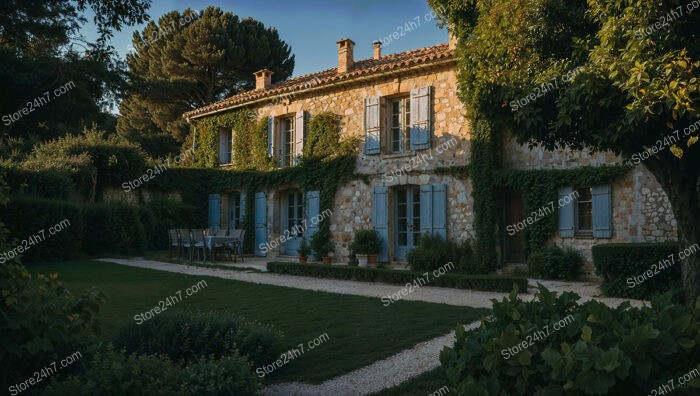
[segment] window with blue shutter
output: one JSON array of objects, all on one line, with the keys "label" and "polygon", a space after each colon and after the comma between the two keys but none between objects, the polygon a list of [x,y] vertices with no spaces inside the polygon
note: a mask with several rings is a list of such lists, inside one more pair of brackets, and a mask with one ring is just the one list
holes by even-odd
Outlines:
[{"label": "window with blue shutter", "polygon": [[559,237],[574,237],[575,231],[575,201],[572,199],[563,199],[568,196],[571,197],[573,193],[573,187],[565,187],[559,189],[558,194],[559,202],[570,202],[559,207],[558,214],[558,219]]},{"label": "window with blue shutter", "polygon": [[445,239],[447,238],[447,211],[446,184],[437,184],[435,185],[424,185],[420,187],[420,212],[421,234],[438,235]]},{"label": "window with blue shutter", "polygon": [[389,236],[388,219],[388,187],[376,186],[373,191],[373,219],[374,229],[381,241],[381,250],[378,256],[378,261],[383,262],[389,262],[388,249]]},{"label": "window with blue shutter", "polygon": [[366,98],[364,101],[364,119],[365,141],[365,154],[369,155],[374,154],[379,154],[381,150],[381,134],[380,111],[380,97],[376,97]]},{"label": "window with blue shutter", "polygon": [[410,147],[411,151],[428,149],[430,146],[432,114],[431,102],[432,90],[431,86],[424,87],[413,89],[410,94]]},{"label": "window with blue shutter", "polygon": [[309,243],[312,236],[318,231],[319,227],[319,219],[318,218],[320,210],[320,191],[307,191],[306,194],[306,237],[307,243]]},{"label": "window with blue shutter", "polygon": [[254,254],[257,256],[266,256],[266,251],[262,250],[261,245],[264,246],[267,241],[266,214],[266,194],[263,192],[259,192],[255,194],[255,235]]},{"label": "window with blue shutter", "polygon": [[592,189],[592,220],[593,236],[597,238],[612,238],[612,214],[611,191],[611,185],[593,186]]},{"label": "window with blue shutter", "polygon": [[220,194],[209,194],[208,205],[208,228],[215,230],[219,229],[221,220],[220,218],[221,208],[221,198]]},{"label": "window with blue shutter", "polygon": [[274,151],[275,147],[274,142],[274,117],[269,115],[268,119],[267,140],[267,145],[268,157],[274,158]]}]

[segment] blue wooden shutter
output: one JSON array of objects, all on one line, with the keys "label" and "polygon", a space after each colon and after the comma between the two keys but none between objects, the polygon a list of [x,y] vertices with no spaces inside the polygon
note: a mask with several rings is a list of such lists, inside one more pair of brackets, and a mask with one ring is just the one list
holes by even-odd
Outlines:
[{"label": "blue wooden shutter", "polygon": [[433,223],[432,219],[433,215],[433,185],[421,185],[420,188],[420,222],[421,234],[425,234],[432,235],[433,231]]},{"label": "blue wooden shutter", "polygon": [[[572,198],[569,203],[564,205],[559,208],[559,217],[558,221],[559,235],[561,237],[574,237],[575,232],[574,225],[575,202]],[[558,194],[559,202],[565,202],[564,197],[570,196],[573,192],[573,188],[569,187],[559,188]]]},{"label": "blue wooden shutter", "polygon": [[219,228],[220,224],[220,210],[221,198],[220,194],[209,194],[208,205],[208,227],[215,230]]},{"label": "blue wooden shutter", "polygon": [[365,140],[365,154],[369,155],[374,154],[379,154],[381,150],[380,103],[380,97],[376,97],[366,98],[364,101],[364,118]]},{"label": "blue wooden shutter", "polygon": [[388,187],[376,186],[373,192],[373,222],[375,231],[381,240],[381,250],[378,256],[378,261],[385,262],[389,262],[388,249],[389,236],[388,221]]},{"label": "blue wooden shutter", "polygon": [[305,113],[302,109],[296,113],[295,122],[295,133],[294,156],[294,163],[295,165],[299,163],[299,158],[303,155],[303,151],[305,139]]},{"label": "blue wooden shutter", "polygon": [[413,89],[410,94],[410,151],[427,149],[430,147],[431,129],[431,86],[424,87]]},{"label": "blue wooden shutter", "polygon": [[612,215],[611,192],[611,185],[593,186],[592,189],[592,220],[593,236],[597,238],[612,238]]},{"label": "blue wooden shutter", "polygon": [[[447,202],[446,191],[447,187],[446,184],[438,184],[431,186],[433,187],[432,198],[432,231],[434,235],[438,235],[445,239],[447,238]],[[423,206],[423,202],[421,200],[421,207]]]},{"label": "blue wooden shutter", "polygon": [[274,158],[274,117],[269,115],[268,119],[267,142],[268,157],[270,157]]},{"label": "blue wooden shutter", "polygon": [[246,197],[247,197],[246,193],[240,193],[240,212],[241,228],[243,227],[242,222],[245,218],[246,202]]},{"label": "blue wooden shutter", "polygon": [[254,252],[256,256],[267,256],[260,247],[260,244],[264,246],[267,241],[266,214],[266,194],[263,192],[259,192],[255,194],[255,239]]},{"label": "blue wooden shutter", "polygon": [[320,209],[320,191],[307,191],[306,196],[306,223],[307,227],[306,236],[307,242],[310,242],[311,237],[318,231],[319,228],[318,219],[315,225],[312,220],[316,220],[315,218],[319,215]]}]

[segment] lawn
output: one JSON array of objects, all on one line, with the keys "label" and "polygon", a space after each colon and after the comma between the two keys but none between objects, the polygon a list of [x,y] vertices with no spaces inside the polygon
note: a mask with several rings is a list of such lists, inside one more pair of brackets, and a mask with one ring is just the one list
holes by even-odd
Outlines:
[{"label": "lawn", "polygon": [[448,390],[442,388],[448,385],[448,381],[443,367],[439,367],[420,375],[395,387],[374,394],[371,396],[422,396],[434,394],[447,394]]},{"label": "lawn", "polygon": [[273,325],[284,333],[284,341],[290,348],[302,343],[306,343],[325,333],[329,340],[278,370],[266,379],[267,383],[294,381],[318,383],[367,365],[424,341],[447,333],[458,324],[465,324],[478,319],[487,310],[411,301],[399,301],[385,308],[379,299],[256,284],[209,277],[194,276],[136,268],[94,261],[71,261],[29,265],[30,271],[44,273],[57,272],[67,288],[75,294],[93,285],[108,295],[108,300],[100,312],[99,318],[103,325],[103,338],[109,339],[120,326],[134,319],[134,315],[150,310],[163,300],[181,290],[184,298],[185,289],[204,279],[208,285],[170,309],[194,309],[231,311],[250,319]]}]

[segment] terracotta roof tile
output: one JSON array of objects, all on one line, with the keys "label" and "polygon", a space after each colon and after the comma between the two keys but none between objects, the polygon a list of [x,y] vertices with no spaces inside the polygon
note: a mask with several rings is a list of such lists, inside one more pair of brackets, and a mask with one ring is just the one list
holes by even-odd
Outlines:
[{"label": "terracotta roof tile", "polygon": [[292,92],[301,92],[305,90],[326,85],[330,85],[337,82],[350,80],[379,72],[400,71],[421,64],[428,64],[454,57],[454,51],[448,48],[448,44],[439,44],[439,45],[393,54],[384,55],[379,59],[372,58],[356,61],[351,71],[339,74],[335,68],[301,76],[280,82],[265,90],[253,90],[238,94],[212,104],[192,110],[183,114],[183,118],[197,117],[204,114],[237,106],[256,100]]}]

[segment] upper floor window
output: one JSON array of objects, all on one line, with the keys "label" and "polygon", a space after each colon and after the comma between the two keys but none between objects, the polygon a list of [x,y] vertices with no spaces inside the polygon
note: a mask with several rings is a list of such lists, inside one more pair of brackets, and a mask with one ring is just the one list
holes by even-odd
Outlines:
[{"label": "upper floor window", "polygon": [[285,167],[295,165],[302,154],[305,140],[305,111],[299,111],[294,115],[290,115],[279,117],[270,117],[268,125],[268,154],[274,161],[279,166]]},{"label": "upper floor window", "polygon": [[390,141],[390,152],[397,153],[408,151],[410,144],[410,97],[403,97],[405,98],[395,99],[390,101],[390,115],[389,119]]},{"label": "upper floor window", "polygon": [[232,130],[223,128],[219,130],[218,160],[220,165],[229,164],[232,162]]},{"label": "upper floor window", "polygon": [[364,105],[365,154],[396,153],[428,149],[430,145],[432,125],[432,86],[427,86],[411,90],[409,97],[394,99],[378,97],[365,98]]}]

